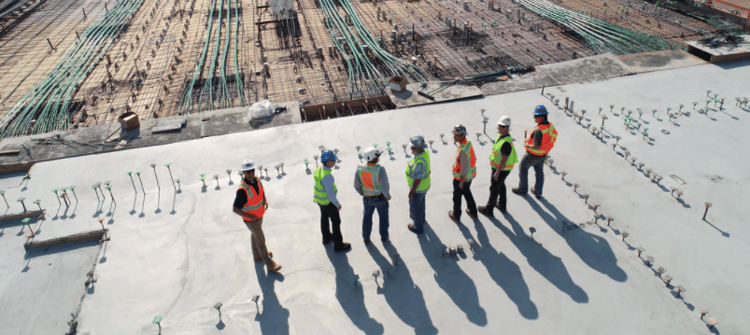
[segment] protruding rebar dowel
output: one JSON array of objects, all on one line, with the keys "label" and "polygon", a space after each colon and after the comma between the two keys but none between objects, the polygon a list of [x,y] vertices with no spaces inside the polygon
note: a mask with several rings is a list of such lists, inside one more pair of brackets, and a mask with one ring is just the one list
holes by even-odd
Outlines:
[{"label": "protruding rebar dowel", "polygon": [[[56,194],[56,197],[60,206],[63,203],[60,200],[58,190],[60,189],[56,188],[53,188],[52,192]],[[97,195],[98,197],[98,192]]]},{"label": "protruding rebar dowel", "polygon": [[203,184],[203,186],[204,188],[208,186],[205,183],[205,174],[201,173],[203,174],[199,174],[199,179]]},{"label": "protruding rebar dowel", "polygon": [[281,166],[282,165],[278,164],[275,166],[274,167],[277,171],[278,178],[279,177],[281,177],[281,173],[280,170]]},{"label": "protruding rebar dowel", "polygon": [[217,186],[215,187],[219,188],[219,176],[220,175],[216,174],[212,177],[215,179],[216,183]]},{"label": "protruding rebar dowel", "polygon": [[624,231],[621,233],[622,239],[623,243],[625,240],[629,235],[630,234],[626,231]]},{"label": "protruding rebar dowel", "polygon": [[43,209],[42,209],[40,204],[41,200],[42,199],[38,199],[33,202],[33,203],[37,205],[39,208],[41,213],[42,211],[43,213]]},{"label": "protruding rebar dowel", "polygon": [[561,173],[561,178],[564,182],[564,179],[567,174],[567,172],[563,171]]},{"label": "protruding rebar dowel", "polygon": [[637,254],[639,258],[640,258],[643,251],[645,251],[645,248],[641,247],[638,247],[637,250]]},{"label": "protruding rebar dowel", "polygon": [[27,208],[25,206],[25,202],[24,204],[25,197],[22,197],[17,200],[17,201],[21,203],[23,208],[23,211],[24,213],[27,212]]},{"label": "protruding rebar dowel", "polygon": [[682,285],[678,285],[676,288],[676,295],[678,298],[681,297],[681,293],[685,292],[686,290]]},{"label": "protruding rebar dowel", "polygon": [[117,206],[116,202],[114,198],[111,190],[112,186],[112,184],[108,182],[106,185],[106,187],[109,192],[113,202],[115,206]]},{"label": "protruding rebar dowel", "polygon": [[627,151],[623,152],[623,154],[626,160],[627,160],[630,155],[631,155],[630,151]]},{"label": "protruding rebar dowel", "polygon": [[221,311],[222,303],[220,302],[218,302],[212,307],[218,311],[218,313],[220,321],[221,321]]},{"label": "protruding rebar dowel", "polygon": [[142,188],[143,193],[146,194],[145,189],[143,185],[141,176],[139,175],[141,175],[141,171],[135,171],[136,174],[138,178]]},{"label": "protruding rebar dowel", "polygon": [[[176,191],[176,187],[175,183],[171,170],[171,163],[165,163],[165,168],[166,166],[168,170],[173,184],[173,187]],[[230,171],[232,170],[228,170],[228,173],[232,172]],[[231,181],[231,176],[230,178],[230,183]]]},{"label": "protruding rebar dowel", "polygon": [[[93,184],[95,185],[92,185],[92,189],[94,190],[97,197],[98,202],[102,201],[101,200],[101,196],[100,198],[97,188],[97,184]],[[61,205],[61,203],[58,198],[58,200],[60,203]]]},{"label": "protruding rebar dowel", "polygon": [[584,201],[587,205],[588,203],[589,196],[588,194],[585,194],[583,195]]},{"label": "protruding rebar dowel", "polygon": [[260,296],[258,295],[254,295],[251,300],[256,304],[256,310],[259,314],[259,308],[258,303]]},{"label": "protruding rebar dowel", "polygon": [[372,274],[376,283],[377,286],[378,275],[379,276],[380,274],[380,270],[374,270]]},{"label": "protruding rebar dowel", "polygon": [[134,189],[135,193],[137,193],[137,189],[134,183],[134,180],[132,176],[132,172],[128,171],[127,173],[131,180],[132,185]]},{"label": "protruding rebar dowel", "polygon": [[574,191],[578,190],[577,189],[580,185],[578,183],[575,183],[574,185],[573,183]]},{"label": "protruding rebar dowel", "polygon": [[155,163],[151,163],[150,165],[152,168],[154,172],[157,184],[157,188],[160,189],[160,185],[159,183],[158,176],[155,169],[156,164]]},{"label": "protruding rebar dowel", "polygon": [[[432,147],[432,146],[434,142],[434,140],[430,140],[428,141],[430,149],[433,150],[435,150]],[[477,136],[478,141],[479,140],[479,136]]]},{"label": "protruding rebar dowel", "polygon": [[664,267],[660,266],[656,270],[658,274],[661,279],[661,277],[667,270]]},{"label": "protruding rebar dowel", "polygon": [[608,216],[607,219],[607,225],[610,226],[611,222],[615,219],[611,216]]},{"label": "protruding rebar dowel", "polygon": [[5,202],[7,207],[9,208],[10,207],[5,196],[5,192],[4,190],[0,190],[0,194],[3,198]]},{"label": "protruding rebar dowel", "polygon": [[281,173],[285,175],[284,168],[284,163],[282,162],[280,163],[279,164],[281,171]]},{"label": "protruding rebar dowel", "polygon": [[664,278],[665,283],[665,287],[669,287],[671,280],[672,282],[673,277],[670,275],[666,275]]},{"label": "protruding rebar dowel", "polygon": [[407,144],[402,144],[402,147],[406,156],[407,153],[406,148],[407,148]]},{"label": "protruding rebar dowel", "polygon": [[[230,185],[232,183],[231,174],[232,170],[231,169],[227,169],[226,172],[228,175]],[[305,161],[306,167],[308,162],[306,158]]]},{"label": "protruding rebar dowel", "polygon": [[445,135],[444,133],[440,133],[440,137],[442,142],[445,143],[444,137]]},{"label": "protruding rebar dowel", "polygon": [[650,267],[654,260],[654,257],[650,255],[648,256],[646,256],[645,263],[646,261],[646,265]]},{"label": "protruding rebar dowel", "polygon": [[704,216],[703,214],[702,220],[705,220],[706,218],[707,212],[710,207],[712,207],[712,203],[710,202],[705,202],[705,207]]},{"label": "protruding rebar dowel", "polygon": [[706,314],[709,312],[703,308],[700,308],[699,311],[701,320],[702,319],[703,319]]},{"label": "protruding rebar dowel", "polygon": [[101,184],[103,183],[97,182],[96,187],[97,185],[97,187],[101,193],[103,201],[104,200],[106,200],[106,197],[101,187]]},{"label": "protruding rebar dowel", "polygon": [[181,192],[180,180],[179,178],[174,181],[177,183],[177,191],[180,192]]},{"label": "protruding rebar dowel", "polygon": [[30,231],[31,235],[27,235],[26,237],[35,237],[35,234],[33,230],[30,225],[30,222],[31,218],[29,217],[27,217],[22,220],[22,221],[25,225],[26,224]]}]

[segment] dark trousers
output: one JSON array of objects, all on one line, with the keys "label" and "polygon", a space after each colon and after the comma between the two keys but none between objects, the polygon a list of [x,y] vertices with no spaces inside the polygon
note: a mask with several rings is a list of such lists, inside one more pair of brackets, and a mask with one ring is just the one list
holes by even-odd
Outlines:
[{"label": "dark trousers", "polygon": [[[333,202],[326,205],[319,205],[321,214],[321,230],[324,243],[333,240],[335,248],[343,245],[343,239],[340,228],[341,221],[337,207],[333,205]],[[333,234],[330,233],[329,220],[332,227]]]},{"label": "dark trousers", "polygon": [[461,215],[462,196],[466,198],[467,206],[472,216],[476,217],[478,215],[477,210],[476,204],[470,189],[471,183],[473,181],[465,181],[463,184],[463,188],[459,188],[460,181],[455,179],[453,181],[453,214],[456,219],[459,219]]},{"label": "dark trousers", "polygon": [[541,196],[544,182],[544,175],[543,170],[544,166],[544,162],[547,156],[537,156],[527,152],[521,160],[519,170],[519,184],[518,189],[520,193],[528,193],[528,171],[530,167],[533,167],[535,171],[535,185],[534,187],[535,195]]},{"label": "dark trousers", "polygon": [[507,199],[505,181],[511,171],[500,171],[498,180],[495,180],[493,176],[494,176],[497,170],[493,168],[490,177],[491,181],[490,188],[490,195],[486,207],[490,209],[490,210],[494,207],[496,202],[501,208],[505,209],[507,204]]}]

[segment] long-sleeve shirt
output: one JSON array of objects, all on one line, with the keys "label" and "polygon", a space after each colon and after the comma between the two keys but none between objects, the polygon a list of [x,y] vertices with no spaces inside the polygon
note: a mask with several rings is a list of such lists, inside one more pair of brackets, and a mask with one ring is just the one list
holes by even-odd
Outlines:
[{"label": "long-sleeve shirt", "polygon": [[[321,181],[322,185],[326,191],[328,198],[336,207],[340,206],[340,205],[336,197],[336,192],[334,189],[334,178],[332,174],[328,174]],[[330,169],[326,166],[321,167],[330,171]]]},{"label": "long-sleeve shirt", "polygon": [[[379,185],[382,195],[387,199],[391,198],[389,191],[389,183],[386,171],[384,167],[378,165],[379,169],[380,167],[379,176],[380,180]],[[356,172],[354,179],[354,185],[355,189],[360,195],[364,195],[362,188],[362,184],[360,176],[360,173]]]}]

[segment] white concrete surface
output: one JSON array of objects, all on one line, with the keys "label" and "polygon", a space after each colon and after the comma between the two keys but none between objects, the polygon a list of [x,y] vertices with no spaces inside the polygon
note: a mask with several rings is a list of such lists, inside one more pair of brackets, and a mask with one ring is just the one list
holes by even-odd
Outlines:
[{"label": "white concrete surface", "polygon": [[[704,308],[721,322],[713,333],[748,334],[746,304],[750,290],[743,283],[750,273],[747,261],[747,227],[740,222],[748,214],[743,190],[749,185],[746,131],[750,111],[734,106],[734,97],[747,95],[750,67],[748,62],[722,66],[706,65],[545,89],[549,94],[575,99],[575,110],[588,109],[587,118],[597,125],[597,107],[604,107],[609,131],[624,138],[619,143],[664,177],[660,188],[552,104],[538,90],[255,131],[161,146],[37,163],[27,190],[9,189],[10,197],[40,198],[50,214],[58,208],[50,187],[79,184],[77,218],[43,222],[39,240],[95,228],[102,216],[111,234],[96,266],[97,290],[85,296],[79,318],[81,334],[157,334],[154,316],[163,316],[162,334],[350,334],[456,334],[710,334],[697,309]],[[487,133],[494,137],[496,120],[505,113],[513,118],[512,135],[520,140],[524,128],[532,128],[531,109],[545,103],[561,136],[552,153],[554,169],[547,168],[543,200],[509,194],[509,214],[492,219],[482,216],[476,224],[464,215],[460,226],[448,220],[452,192],[450,167],[456,147],[440,141],[440,132],[449,140],[451,126],[462,122],[472,134],[482,130],[481,107],[490,119]],[[382,245],[374,228],[373,245],[366,248],[361,239],[361,201],[351,184],[358,161],[355,147],[391,141],[395,154],[382,162],[390,175],[393,197],[390,210],[392,244]],[[269,248],[283,268],[282,275],[268,275],[252,258],[249,231],[231,210],[240,162],[248,156],[267,167],[286,162],[282,178],[271,167],[264,182],[271,206],[263,222]],[[312,176],[305,172],[303,158],[312,161],[319,145],[341,149],[339,168],[334,171],[342,203],[343,235],[353,246],[351,253],[339,254],[320,244],[319,213],[311,198]],[[420,238],[408,231],[407,189],[403,174],[407,159],[400,146],[416,133],[435,141],[432,157],[433,185],[427,198],[429,230]],[[629,133],[609,111],[608,104],[645,109],[651,141]],[[485,203],[488,195],[490,146],[483,135],[481,144],[471,135],[479,159],[477,180],[471,185],[478,204]],[[688,289],[679,299],[637,255],[633,247],[642,247],[675,278],[671,283]],[[588,225],[561,233],[561,220],[584,223],[596,215],[578,194],[590,194],[589,203],[599,204],[598,213],[615,217],[612,227]],[[723,111],[710,111],[707,117],[692,111],[692,101],[704,102],[706,88],[728,98]],[[109,198],[99,205],[89,185],[111,179],[118,206],[113,208]],[[441,257],[442,245],[465,244],[468,237],[476,240],[476,250],[458,258]],[[146,192],[134,193],[126,171],[141,170]],[[676,108],[681,102],[691,114],[669,122],[664,119],[666,106]],[[41,296],[15,304],[29,310],[43,303],[54,307],[60,302]],[[670,196],[671,173],[683,179],[681,202]],[[164,163],[171,162],[174,176],[182,180],[182,193],[174,193]],[[0,239],[2,248],[21,248],[22,241],[6,240],[8,234]],[[14,267],[3,275],[16,282],[23,274]],[[518,165],[505,184],[510,188],[518,184]],[[704,201],[714,202],[705,222],[701,220]],[[213,304],[223,302],[221,324]],[[161,193],[149,164],[156,163]],[[651,108],[658,108],[661,122],[650,116]],[[374,279],[371,274],[377,268],[388,275]],[[207,174],[206,189],[197,178],[200,173]],[[258,314],[251,297],[261,295]],[[401,261],[394,267],[393,254],[400,254]],[[234,170],[230,185],[225,169]],[[84,277],[64,284],[81,285]],[[624,244],[620,232],[632,234]],[[0,299],[11,301],[7,288]],[[560,171],[567,171],[566,183],[560,179]],[[354,274],[360,275],[360,285],[355,285]],[[220,175],[218,189],[212,175]],[[581,184],[576,194],[570,184]],[[529,227],[537,229],[532,240]],[[39,333],[19,329],[20,334]]]}]

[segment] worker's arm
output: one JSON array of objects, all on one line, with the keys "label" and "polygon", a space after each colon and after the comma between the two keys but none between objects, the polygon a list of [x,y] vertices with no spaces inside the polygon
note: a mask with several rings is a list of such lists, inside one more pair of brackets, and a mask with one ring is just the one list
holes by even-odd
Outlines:
[{"label": "worker's arm", "polygon": [[408,198],[411,200],[421,182],[421,180],[425,177],[424,174],[426,168],[425,167],[423,163],[417,163],[414,167],[412,174],[413,181],[412,186],[408,194]]},{"label": "worker's arm", "polygon": [[256,216],[248,214],[244,212],[240,209],[235,207],[233,207],[233,212],[238,215],[244,218],[247,218],[252,220],[256,220],[257,218]]},{"label": "worker's arm", "polygon": [[354,187],[357,192],[362,196],[364,196],[364,194],[362,188],[359,170],[358,169],[355,173],[354,178]]},{"label": "worker's arm", "polygon": [[413,184],[409,192],[408,196],[409,200],[411,200],[417,189],[421,181],[421,179],[414,179],[413,182]]},{"label": "worker's arm", "polygon": [[338,210],[341,210],[341,206],[336,197],[336,193],[333,186],[334,184],[334,180],[333,176],[329,174],[324,177],[321,182],[322,185],[326,191],[327,196],[328,198]]},{"label": "worker's arm", "polygon": [[543,136],[542,132],[539,130],[535,130],[532,134],[533,140],[533,144],[530,145],[525,139],[524,143],[524,147],[528,150],[529,149],[534,150],[538,150],[541,148],[541,144]]},{"label": "worker's arm", "polygon": [[390,200],[391,198],[389,186],[389,182],[388,177],[386,171],[384,167],[381,167],[380,172],[380,188],[383,195],[386,199],[386,200]]},{"label": "worker's arm", "polygon": [[241,208],[242,208],[247,201],[247,196],[245,192],[246,191],[239,189],[241,190],[237,190],[236,197],[233,206],[233,212],[238,215],[244,218],[248,218],[253,220],[257,219],[255,216],[247,214],[248,213],[243,212]]},{"label": "worker's arm", "polygon": [[505,155],[503,155],[500,162],[498,167],[495,172],[493,176],[493,177],[496,182],[499,178],[501,171],[503,171],[508,159],[509,159],[509,156]]},{"label": "worker's arm", "polygon": [[460,180],[459,188],[463,188],[464,182],[469,180],[468,179],[468,174],[471,167],[470,162],[470,160],[467,154],[459,149],[459,159],[461,167]]}]

